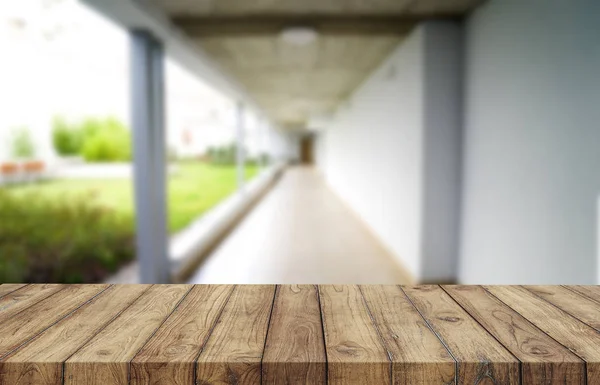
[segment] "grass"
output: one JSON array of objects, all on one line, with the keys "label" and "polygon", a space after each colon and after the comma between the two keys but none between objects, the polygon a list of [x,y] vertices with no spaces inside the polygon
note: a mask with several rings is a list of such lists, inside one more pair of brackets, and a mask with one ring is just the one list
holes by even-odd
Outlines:
[{"label": "grass", "polygon": [[87,282],[99,282],[110,273],[135,257],[134,234],[131,220],[115,212],[99,206],[90,205],[85,197],[58,199],[33,193],[21,194],[13,194],[4,189],[0,189],[0,282],[62,282],[66,283]]},{"label": "grass", "polygon": [[[175,164],[175,172],[168,176],[168,226],[171,233],[177,232],[185,227],[196,218],[206,212],[235,191],[237,187],[236,170],[235,166],[213,165],[189,161]],[[40,198],[59,199],[67,198],[80,199],[82,196],[99,206],[111,209],[125,218],[133,219],[133,193],[131,180],[125,179],[80,179],[76,180],[56,180],[30,185],[16,186],[8,189],[10,193],[18,196],[32,194]],[[246,178],[250,181],[258,172],[258,167],[247,165],[246,170]]]}]

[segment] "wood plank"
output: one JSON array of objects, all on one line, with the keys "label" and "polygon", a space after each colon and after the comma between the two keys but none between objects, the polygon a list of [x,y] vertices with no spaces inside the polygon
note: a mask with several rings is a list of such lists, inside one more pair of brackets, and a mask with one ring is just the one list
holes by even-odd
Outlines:
[{"label": "wood plank", "polygon": [[215,384],[249,385],[261,383],[261,363],[275,291],[275,287],[271,285],[243,285],[235,288],[220,317],[197,361],[197,371],[196,384],[202,385]]},{"label": "wood plank", "polygon": [[594,329],[567,313],[544,300],[523,287],[493,286],[483,286],[490,292],[519,313],[540,329],[586,361],[586,368],[588,384],[600,384],[600,338],[600,334]]},{"label": "wood plank", "polygon": [[508,350],[521,361],[521,368],[522,384],[581,384],[585,384],[585,365],[583,361],[532,324],[519,314],[499,300],[480,286],[445,286],[444,289],[474,318]]},{"label": "wood plank", "polygon": [[0,324],[21,311],[50,296],[65,288],[63,285],[53,284],[46,284],[44,285],[29,285],[6,295],[0,299]]},{"label": "wood plank", "polygon": [[192,290],[134,358],[131,363],[131,385],[160,384],[193,384],[195,380],[194,373],[196,360],[200,353],[234,287],[230,285],[196,285]]},{"label": "wood plank", "polygon": [[307,384],[324,385],[326,381],[326,360],[325,347],[317,288],[315,285],[282,285],[277,288],[276,299],[275,297],[262,364],[263,378],[263,384]]},{"label": "wood plank", "polygon": [[496,384],[519,384],[519,361],[498,342],[445,292],[438,286],[401,287],[432,328],[440,337],[458,363],[457,384]]},{"label": "wood plank", "polygon": [[295,285],[231,286],[155,285],[151,286],[69,285],[28,285],[17,287],[0,298],[0,356],[0,385],[57,384],[125,385],[134,384],[198,385],[215,384],[392,384],[407,385],[442,384],[600,384],[600,325],[600,302],[595,300],[600,287],[536,286],[499,287],[495,286],[333,286]]},{"label": "wood plank", "polygon": [[96,296],[109,287],[109,285],[66,285],[64,289],[53,295],[31,306],[5,321],[2,325],[2,331],[0,334],[0,359],[4,357],[21,345],[30,340]]},{"label": "wood plank", "polygon": [[415,385],[440,384],[454,383],[456,363],[442,343],[429,327],[398,286],[369,286],[360,287],[375,323],[381,334],[386,348],[392,357],[392,379],[394,384]]},{"label": "wood plank", "polygon": [[63,385],[63,362],[68,358],[142,294],[148,289],[148,285],[119,285],[111,287],[82,306],[70,315],[40,334],[34,339],[3,360],[0,364],[0,377],[5,384],[24,385]]},{"label": "wood plank", "polygon": [[576,285],[572,286],[564,286],[569,289],[589,298],[599,303],[600,303],[600,286],[594,285],[595,286],[587,285]]},{"label": "wood plank", "polygon": [[0,298],[23,287],[27,286],[27,284],[1,284],[0,287]]},{"label": "wood plank", "polygon": [[560,286],[523,286],[528,290],[540,297],[565,311],[586,324],[600,331],[600,305],[592,299]]},{"label": "wood plank", "polygon": [[375,326],[371,319],[360,291],[356,285],[323,285],[319,288],[328,366],[328,384],[387,384],[391,382],[390,373],[391,365],[387,351]]},{"label": "wood plank", "polygon": [[84,384],[91,385],[127,385],[129,381],[129,363],[150,337],[161,325],[184,297],[191,289],[193,285],[154,285],[112,322],[69,359],[65,362],[65,384],[70,385]]}]

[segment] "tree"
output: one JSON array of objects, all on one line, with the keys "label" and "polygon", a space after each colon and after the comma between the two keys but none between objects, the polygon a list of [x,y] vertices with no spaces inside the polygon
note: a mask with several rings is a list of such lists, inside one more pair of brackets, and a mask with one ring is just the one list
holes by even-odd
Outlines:
[{"label": "tree", "polygon": [[12,144],[12,153],[13,157],[21,159],[29,159],[35,157],[35,146],[31,137],[29,129],[25,127],[20,127],[15,129],[13,133]]}]

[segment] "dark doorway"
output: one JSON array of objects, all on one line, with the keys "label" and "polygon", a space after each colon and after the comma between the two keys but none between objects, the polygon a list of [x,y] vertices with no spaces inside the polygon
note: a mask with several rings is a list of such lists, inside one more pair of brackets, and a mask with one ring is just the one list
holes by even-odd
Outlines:
[{"label": "dark doorway", "polygon": [[311,136],[306,136],[302,138],[301,145],[301,160],[302,164],[307,164],[312,165],[314,162],[314,138],[311,134]]}]

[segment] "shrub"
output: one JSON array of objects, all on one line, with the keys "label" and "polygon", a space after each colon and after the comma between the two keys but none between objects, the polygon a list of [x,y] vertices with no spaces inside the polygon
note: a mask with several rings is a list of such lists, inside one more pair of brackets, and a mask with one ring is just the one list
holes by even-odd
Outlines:
[{"label": "shrub", "polygon": [[261,165],[269,165],[271,162],[270,155],[267,153],[263,152],[259,155],[258,159],[258,163],[259,161]]},{"label": "shrub", "polygon": [[132,219],[93,204],[88,196],[77,200],[67,196],[60,199],[39,198],[35,195],[16,196],[5,190],[0,190],[0,282],[57,282],[61,283],[96,282],[102,280],[106,275],[134,257],[134,237]]},{"label": "shrub", "polygon": [[83,131],[78,127],[70,124],[62,118],[56,117],[53,121],[52,137],[54,148],[59,155],[66,156],[79,155],[82,148],[84,136],[83,135]]},{"label": "shrub", "polygon": [[126,161],[131,160],[131,134],[124,124],[113,118],[109,118],[104,120],[91,119],[85,120],[81,127],[84,138],[84,144],[81,153],[85,160],[89,162],[103,162]]},{"label": "shrub", "polygon": [[84,138],[84,140],[91,137],[95,136],[96,134],[104,130],[106,120],[97,118],[88,118],[83,120],[80,125],[80,129]]},{"label": "shrub", "polygon": [[213,162],[216,156],[217,150],[217,148],[212,146],[209,146],[206,150],[204,156],[209,162]]},{"label": "shrub", "polygon": [[227,145],[215,147],[209,147],[206,154],[210,162],[215,165],[236,165],[237,147],[235,143],[232,143]]},{"label": "shrub", "polygon": [[12,140],[12,155],[16,158],[20,158],[24,159],[33,158],[35,155],[35,146],[31,137],[29,130],[25,127],[21,127],[14,130]]},{"label": "shrub", "polygon": [[53,142],[55,150],[61,155],[82,155],[86,161],[91,162],[129,161],[131,158],[131,134],[125,125],[115,118],[107,118],[103,119],[95,118],[88,118],[84,120],[78,125],[69,125],[63,118],[55,118],[53,124]]}]

